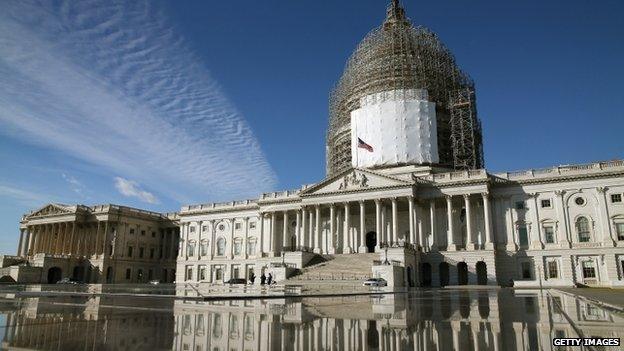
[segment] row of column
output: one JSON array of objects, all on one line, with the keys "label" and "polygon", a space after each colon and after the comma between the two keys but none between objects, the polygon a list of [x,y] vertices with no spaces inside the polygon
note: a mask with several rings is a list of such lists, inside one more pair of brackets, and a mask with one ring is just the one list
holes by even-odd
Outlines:
[{"label": "row of column", "polygon": [[36,225],[30,225],[25,228],[20,229],[20,237],[17,254],[19,256],[31,256],[39,253],[43,253],[53,255],[74,255],[89,256],[104,253],[105,243],[105,237],[108,227],[108,222],[103,223],[99,222],[95,223],[77,224],[74,222],[61,222]]},{"label": "row of column", "polygon": [[[432,250],[444,249],[454,251],[462,246],[469,250],[484,248],[493,250],[491,209],[489,193],[482,193],[485,241],[479,244],[473,234],[473,217],[470,193],[463,195],[465,213],[466,243],[459,243],[454,226],[454,215],[453,196],[446,195],[447,223],[446,244],[439,241],[436,199],[429,200],[430,228],[423,228],[423,221],[418,218],[419,210],[412,196],[389,199],[391,212],[389,220],[387,218],[387,199],[359,200],[359,222],[352,226],[351,202],[338,204],[314,205],[303,206],[301,210],[295,210],[295,247],[291,244],[289,226],[290,211],[286,210],[280,213],[270,212],[269,251],[275,252],[276,224],[276,216],[281,215],[283,220],[282,241],[283,249],[300,250],[312,249],[315,253],[336,253],[337,247],[342,247],[344,253],[367,252],[366,201],[373,201],[375,205],[375,229],[376,237],[375,246],[378,250],[382,246],[396,246],[399,242],[398,202],[404,200],[408,203],[409,230],[403,239],[403,243],[432,248]],[[326,238],[323,234],[321,221],[323,207],[329,208],[329,229]],[[260,237],[263,242],[264,233],[263,220],[261,220]],[[337,240],[342,227],[342,244],[338,245]],[[358,228],[357,233],[352,231],[353,226]]]}]

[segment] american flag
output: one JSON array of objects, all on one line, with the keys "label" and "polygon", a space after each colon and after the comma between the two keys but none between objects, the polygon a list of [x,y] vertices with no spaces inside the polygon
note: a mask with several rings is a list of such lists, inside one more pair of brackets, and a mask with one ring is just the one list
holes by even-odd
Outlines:
[{"label": "american flag", "polygon": [[373,152],[373,147],[365,142],[360,138],[358,138],[358,148],[362,148],[365,149],[370,152]]}]

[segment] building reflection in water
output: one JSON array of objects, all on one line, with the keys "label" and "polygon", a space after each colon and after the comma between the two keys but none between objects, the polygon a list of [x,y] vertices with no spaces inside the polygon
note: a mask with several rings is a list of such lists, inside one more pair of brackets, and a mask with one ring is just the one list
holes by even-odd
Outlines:
[{"label": "building reflection in water", "polygon": [[578,337],[568,320],[572,320],[586,336],[621,337],[624,329],[624,318],[565,294],[545,291],[479,290],[456,291],[443,289],[422,291],[396,295],[263,300],[213,301],[176,300],[156,299],[136,300],[103,298],[73,299],[24,299],[3,304],[7,322],[3,344],[6,349],[89,350],[173,350],[196,351],[275,350],[552,350],[552,337]]}]

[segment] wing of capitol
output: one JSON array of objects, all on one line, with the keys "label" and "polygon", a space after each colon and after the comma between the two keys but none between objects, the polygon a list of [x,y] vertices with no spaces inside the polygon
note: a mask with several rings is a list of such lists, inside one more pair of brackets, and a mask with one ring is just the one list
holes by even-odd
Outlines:
[{"label": "wing of capitol", "polygon": [[289,191],[263,193],[258,199],[183,206],[177,214],[161,214],[114,205],[82,206],[50,204],[23,216],[17,256],[2,256],[1,280],[23,282],[53,282],[66,278],[95,283],[136,283],[150,280],[218,283],[234,278],[248,279],[270,273],[277,282],[359,281],[372,277],[383,277],[390,286],[434,286],[478,284],[543,287],[577,285],[624,286],[624,164],[622,160],[494,174],[484,169],[481,125],[477,114],[474,82],[459,68],[447,47],[428,28],[414,27],[397,1],[391,1],[383,24],[370,32],[356,48],[329,99],[330,118],[326,139],[326,177],[320,182]]}]

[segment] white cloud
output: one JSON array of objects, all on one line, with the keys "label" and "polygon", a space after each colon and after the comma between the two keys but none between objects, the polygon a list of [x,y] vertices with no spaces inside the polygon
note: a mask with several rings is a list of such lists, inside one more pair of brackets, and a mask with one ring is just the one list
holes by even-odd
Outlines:
[{"label": "white cloud", "polygon": [[229,102],[203,64],[188,48],[158,8],[149,1],[83,1],[39,2],[24,0],[5,0],[0,16],[0,125],[28,141],[50,146],[125,177],[138,180],[159,192],[183,201],[198,201],[194,196],[217,198],[252,196],[275,187],[277,180],[250,128],[243,117]]},{"label": "white cloud", "polygon": [[79,180],[72,176],[65,173],[62,173],[62,177],[69,185],[71,190],[79,195],[84,195],[84,191],[85,187],[84,186]]},{"label": "white cloud", "polygon": [[23,189],[13,185],[4,185],[0,184],[0,197],[6,198],[10,198],[14,200],[22,205],[29,207],[37,207],[41,206],[46,203],[55,202],[56,197],[50,195]]},{"label": "white cloud", "polygon": [[115,177],[115,188],[123,195],[129,197],[135,197],[144,202],[151,204],[155,204],[160,203],[156,196],[151,193],[147,191],[143,190],[137,182],[126,179],[119,177]]}]

